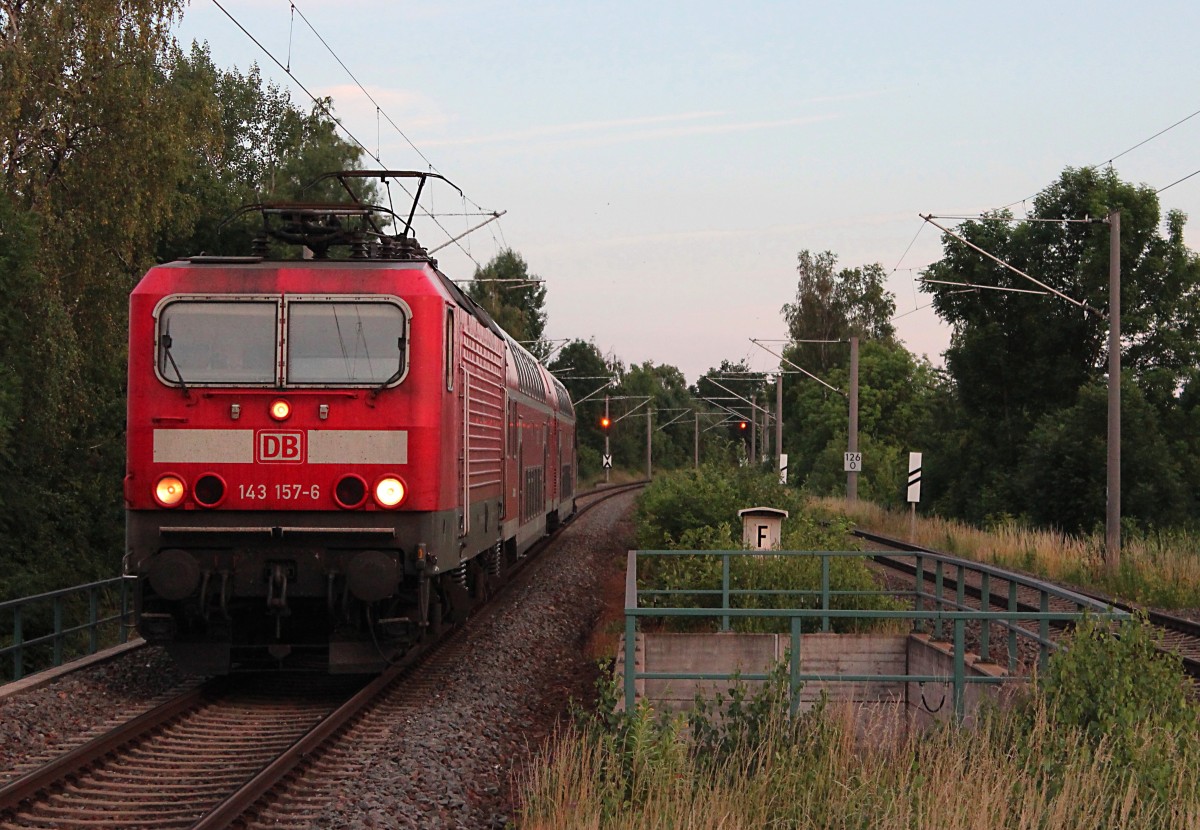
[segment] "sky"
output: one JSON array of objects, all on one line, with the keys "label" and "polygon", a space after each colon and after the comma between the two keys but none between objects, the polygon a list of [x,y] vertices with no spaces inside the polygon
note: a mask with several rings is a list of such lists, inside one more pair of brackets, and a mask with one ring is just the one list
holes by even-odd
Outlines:
[{"label": "sky", "polygon": [[[206,40],[217,67],[246,69],[253,62],[307,108],[309,93],[331,97],[342,124],[388,169],[437,170],[464,192],[436,185],[422,206],[438,215],[506,211],[501,219],[435,254],[448,277],[464,280],[505,246],[518,251],[547,286],[548,337],[586,339],[627,366],[647,362],[677,366],[691,381],[728,358],[770,372],[779,360],[749,341],[786,338],[782,306],[796,297],[798,251],[833,251],[841,268],[881,263],[897,303],[897,332],[909,349],[938,363],[951,335],[917,285],[920,270],[941,256],[941,237],[918,214],[971,215],[1010,204],[1014,212],[1067,168],[1112,163],[1122,179],[1160,189],[1200,169],[1200,113],[1134,150],[1130,148],[1200,110],[1199,3],[1189,2],[844,2],[574,1],[226,0],[191,0],[174,32],[183,45]],[[1193,250],[1200,244],[1200,174],[1161,193],[1162,210],[1182,209],[1195,219],[1185,236]],[[480,216],[444,215],[416,228],[421,243],[431,249],[484,220]]]}]

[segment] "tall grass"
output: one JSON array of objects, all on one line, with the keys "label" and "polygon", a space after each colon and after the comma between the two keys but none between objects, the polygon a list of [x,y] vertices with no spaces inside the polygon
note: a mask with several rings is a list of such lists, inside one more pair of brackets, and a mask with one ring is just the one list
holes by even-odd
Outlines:
[{"label": "tall grass", "polygon": [[904,737],[889,745],[857,739],[853,713],[846,708],[817,711],[793,721],[782,711],[768,722],[758,741],[743,743],[716,760],[695,751],[684,729],[658,727],[647,709],[635,714],[624,737],[585,727],[567,727],[546,759],[527,776],[520,826],[526,830],[661,828],[731,830],[769,827],[894,830],[935,827],[944,830],[1093,830],[1105,828],[1136,830],[1200,826],[1200,755],[1191,736],[1165,736],[1148,726],[1143,737],[1148,742],[1171,745],[1172,774],[1161,790],[1146,784],[1127,765],[1117,764],[1105,743],[1090,743],[1082,731],[1054,725],[1046,707],[1036,705],[1026,718],[995,712],[974,734],[954,729]]},{"label": "tall grass", "polygon": [[1127,534],[1123,537],[1121,567],[1117,573],[1109,573],[1104,560],[1105,541],[1102,534],[1075,536],[1027,527],[1012,519],[981,529],[955,520],[918,516],[914,538],[909,513],[889,510],[861,501],[851,506],[835,498],[814,499],[813,506],[832,515],[844,515],[865,529],[906,539],[923,546],[976,560],[1031,572],[1055,580],[1092,588],[1163,608],[1200,608],[1200,536],[1182,531]]}]

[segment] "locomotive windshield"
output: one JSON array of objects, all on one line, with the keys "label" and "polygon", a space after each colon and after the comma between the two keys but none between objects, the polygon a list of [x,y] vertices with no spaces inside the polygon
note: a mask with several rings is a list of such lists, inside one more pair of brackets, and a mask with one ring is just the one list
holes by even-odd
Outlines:
[{"label": "locomotive windshield", "polygon": [[405,366],[406,317],[398,306],[384,302],[337,302],[291,301],[288,305],[287,348],[287,381],[298,384],[384,384],[400,377]]},{"label": "locomotive windshield", "polygon": [[169,381],[186,384],[204,383],[271,384],[275,383],[277,314],[278,304],[272,301],[215,302],[210,301],[173,302],[162,309],[159,323],[158,370],[160,375]]},{"label": "locomotive windshield", "polygon": [[[408,310],[396,299],[353,297],[257,297],[232,300],[180,297],[165,302],[159,313],[157,369],[161,381],[178,386],[388,386],[400,380],[407,369]],[[283,342],[277,342],[282,327]]]}]

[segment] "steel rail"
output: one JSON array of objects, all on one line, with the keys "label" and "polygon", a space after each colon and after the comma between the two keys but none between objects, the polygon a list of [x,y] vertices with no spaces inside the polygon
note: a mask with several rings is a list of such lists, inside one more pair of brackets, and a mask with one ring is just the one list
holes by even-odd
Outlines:
[{"label": "steel rail", "polygon": [[49,763],[14,780],[0,789],[0,815],[16,808],[120,749],[143,738],[203,703],[219,695],[227,685],[226,678],[218,678],[170,699],[112,730],[54,759]]}]

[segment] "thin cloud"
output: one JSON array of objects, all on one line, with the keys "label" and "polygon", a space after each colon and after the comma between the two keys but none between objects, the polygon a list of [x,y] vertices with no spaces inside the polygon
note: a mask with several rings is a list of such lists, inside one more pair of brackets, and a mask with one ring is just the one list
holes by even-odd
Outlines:
[{"label": "thin cloud", "polygon": [[[707,135],[750,132],[819,123],[839,119],[839,114],[780,119],[706,124],[688,124],[648,130],[621,130],[595,135],[573,135],[564,130],[530,131],[518,139],[516,134],[512,134],[511,140],[495,140],[489,143],[508,145],[504,153],[528,150],[532,145],[560,147],[587,147]],[[488,143],[468,139],[446,143]],[[438,142],[421,140],[422,146],[438,146]]]},{"label": "thin cloud", "polygon": [[600,121],[592,121],[542,126],[520,131],[481,136],[452,139],[426,140],[421,143],[426,146],[460,146],[512,142],[524,142],[535,139],[559,136],[588,131],[607,130],[719,117],[727,113],[719,111],[704,111],[700,112]]}]

